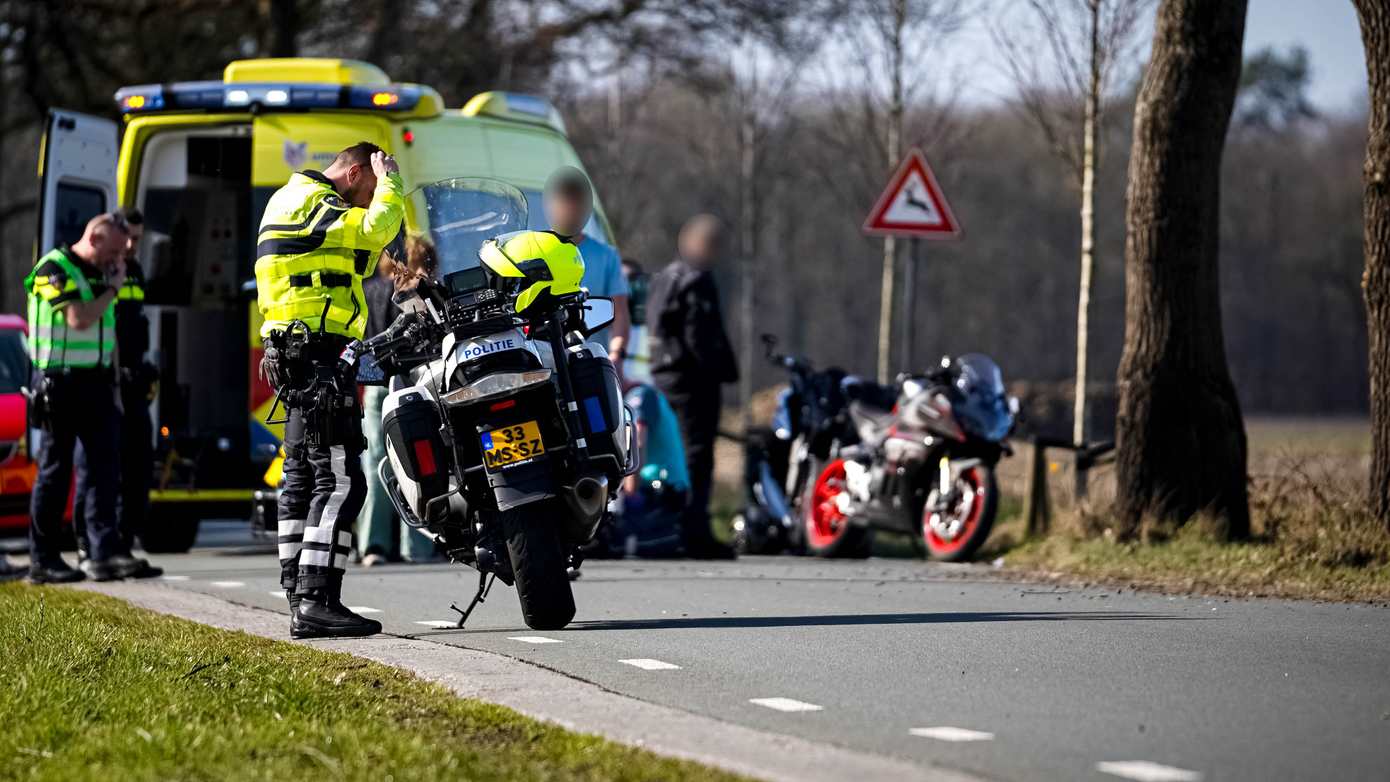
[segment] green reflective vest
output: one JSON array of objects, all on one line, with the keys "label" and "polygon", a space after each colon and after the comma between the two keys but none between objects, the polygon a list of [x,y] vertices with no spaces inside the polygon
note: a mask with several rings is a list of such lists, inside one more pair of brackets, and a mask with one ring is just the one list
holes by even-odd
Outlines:
[{"label": "green reflective vest", "polygon": [[25,280],[28,308],[29,354],[36,367],[42,370],[79,369],[113,366],[116,352],[114,301],[108,305],[97,322],[85,329],[69,328],[64,311],[70,303],[92,301],[106,289],[105,279],[97,269],[63,248],[56,248],[42,257]]},{"label": "green reflective vest", "polygon": [[354,208],[337,195],[331,182],[318,171],[298,172],[269,199],[259,231],[255,267],[259,308],[265,321],[260,332],[262,338],[296,320],[304,321],[311,330],[362,339],[367,315],[362,279],[374,272],[380,251],[400,232],[404,217],[404,186],[398,173],[380,177],[369,208]]}]

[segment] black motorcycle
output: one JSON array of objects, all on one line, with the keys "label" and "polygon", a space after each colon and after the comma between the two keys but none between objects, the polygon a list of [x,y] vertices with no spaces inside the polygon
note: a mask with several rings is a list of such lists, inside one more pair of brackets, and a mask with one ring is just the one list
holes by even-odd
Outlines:
[{"label": "black motorcycle", "polygon": [[766,360],[788,373],[788,385],[779,394],[770,429],[755,429],[745,436],[745,497],[742,509],[733,521],[735,545],[742,554],[802,553],[806,545],[796,505],[811,477],[818,474],[828,457],[833,444],[851,433],[846,398],[841,387],[847,373],[834,367],[819,371],[805,358],[778,352],[774,335],[762,335]]},{"label": "black motorcycle", "polygon": [[1006,395],[999,366],[983,354],[968,354],[953,360],[944,358],[939,369],[925,375],[903,375],[892,388],[850,377],[842,383],[853,431],[830,445],[830,459],[805,488],[798,502],[808,553],[825,557],[864,556],[875,529],[906,533],[920,540],[930,558],[947,561],[967,561],[988,538],[998,507],[999,496],[994,467],[1003,456],[1011,454],[1007,439],[1015,423],[1018,401]]}]

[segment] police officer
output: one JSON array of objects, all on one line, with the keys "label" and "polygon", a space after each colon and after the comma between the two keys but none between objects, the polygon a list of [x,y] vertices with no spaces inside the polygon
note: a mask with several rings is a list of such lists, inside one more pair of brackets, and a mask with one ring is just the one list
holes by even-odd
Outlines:
[{"label": "police officer", "polygon": [[[118,363],[118,378],[122,411],[119,441],[120,479],[117,501],[118,528],[125,546],[132,546],[137,535],[143,534],[147,519],[153,460],[153,423],[148,409],[157,389],[158,370],[146,360],[149,347],[149,321],[144,311],[145,277],[137,256],[143,233],[143,215],[137,208],[121,209],[117,214],[125,220],[128,232],[124,258],[126,278],[115,297],[115,327]],[[79,478],[74,507],[74,523],[80,525],[87,502],[92,501],[92,488]],[[79,477],[84,474],[85,451],[79,443],[76,459]],[[87,552],[79,534],[79,550],[84,558]]]},{"label": "police officer", "polygon": [[269,199],[260,228],[255,265],[259,307],[265,322],[260,333],[267,347],[261,371],[289,408],[284,440],[284,482],[278,502],[279,545],[282,579],[291,607],[292,638],[370,635],[381,631],[381,625],[349,611],[341,602],[342,577],[352,543],[352,527],[367,493],[360,459],[364,442],[354,379],[338,370],[338,355],[351,340],[363,338],[367,315],[362,279],[372,274],[382,249],[402,230],[405,192],[396,161],[371,142],[362,142],[342,150],[325,171],[299,171]]},{"label": "police officer", "polygon": [[[114,370],[116,355],[114,301],[126,278],[124,259],[129,229],[120,214],[103,214],[88,221],[81,239],[70,247],[60,247],[44,255],[24,282],[28,298],[29,350],[35,369],[32,393],[44,434],[38,457],[38,475],[31,498],[30,547],[30,579],[36,583],[77,581],[85,574],[98,581],[158,574],[146,561],[133,557],[118,531],[115,512],[118,474],[117,442],[120,414],[117,407]],[[87,455],[80,479],[91,488],[91,500],[85,508],[85,532],[89,555],[78,572],[66,565],[59,553],[62,517],[69,493],[76,444],[80,442]]]}]

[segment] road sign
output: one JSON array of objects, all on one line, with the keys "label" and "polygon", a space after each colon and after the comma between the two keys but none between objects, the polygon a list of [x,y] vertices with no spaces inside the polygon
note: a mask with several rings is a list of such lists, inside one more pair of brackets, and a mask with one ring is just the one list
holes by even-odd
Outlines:
[{"label": "road sign", "polygon": [[919,149],[913,148],[890,179],[887,187],[875,204],[863,226],[863,230],[866,234],[937,239],[959,239],[961,230],[925,158]]}]

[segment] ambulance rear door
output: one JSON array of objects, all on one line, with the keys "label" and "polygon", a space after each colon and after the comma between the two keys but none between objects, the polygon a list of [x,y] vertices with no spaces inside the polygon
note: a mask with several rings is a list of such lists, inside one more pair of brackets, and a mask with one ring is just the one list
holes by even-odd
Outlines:
[{"label": "ambulance rear door", "polygon": [[41,143],[39,217],[36,256],[60,244],[70,244],[81,238],[85,225],[93,216],[116,209],[116,172],[118,153],[118,127],[115,122],[96,116],[56,109],[50,111]]}]

